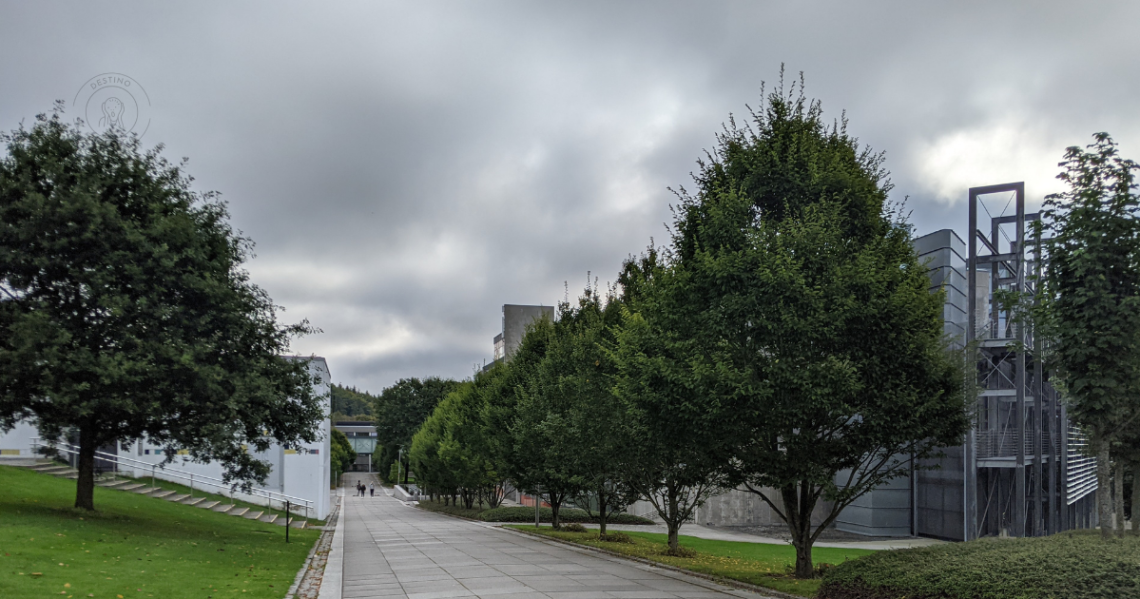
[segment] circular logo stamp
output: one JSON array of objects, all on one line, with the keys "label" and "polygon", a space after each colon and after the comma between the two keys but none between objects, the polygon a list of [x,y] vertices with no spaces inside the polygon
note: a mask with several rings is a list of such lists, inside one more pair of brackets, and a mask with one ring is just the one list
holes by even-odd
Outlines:
[{"label": "circular logo stamp", "polygon": [[104,73],[88,79],[78,91],[73,102],[73,107],[78,107],[87,126],[97,134],[113,128],[136,133],[141,137],[149,128],[151,107],[149,97],[144,88],[134,78],[118,73]]}]

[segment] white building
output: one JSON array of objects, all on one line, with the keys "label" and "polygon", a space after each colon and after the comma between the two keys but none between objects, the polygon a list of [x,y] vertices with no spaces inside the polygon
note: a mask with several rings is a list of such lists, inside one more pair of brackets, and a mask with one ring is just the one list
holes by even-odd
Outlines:
[{"label": "white building", "polygon": [[40,437],[38,430],[31,424],[21,421],[16,424],[13,430],[0,434],[0,464],[3,464],[5,460],[22,461],[35,458],[32,448],[32,441]]},{"label": "white building", "polygon": [[[306,516],[321,519],[327,518],[331,508],[330,495],[331,475],[330,452],[331,427],[328,415],[331,410],[331,379],[326,360],[321,357],[290,357],[289,359],[307,361],[310,371],[318,381],[314,385],[315,394],[322,398],[322,410],[325,415],[315,442],[286,447],[274,443],[267,451],[254,453],[257,458],[270,464],[271,470],[265,484],[255,488],[249,494],[234,491],[233,498],[253,503],[278,507],[288,498],[297,508],[308,508]],[[191,462],[187,456],[162,466],[167,456],[163,447],[151,444],[144,439],[130,444],[120,444],[115,450],[118,456],[118,471],[127,476],[142,478],[153,476],[157,479],[188,485],[202,491],[230,495],[229,488],[221,482],[224,472],[221,464],[215,462],[201,463]],[[0,436],[0,449],[6,459],[34,457],[31,449],[32,441],[40,436],[35,426],[20,422],[14,430]]]}]

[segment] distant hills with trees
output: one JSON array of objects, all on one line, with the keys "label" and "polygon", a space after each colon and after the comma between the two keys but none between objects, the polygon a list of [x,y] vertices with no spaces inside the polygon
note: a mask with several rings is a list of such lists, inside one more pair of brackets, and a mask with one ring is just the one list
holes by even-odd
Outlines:
[{"label": "distant hills with trees", "polygon": [[353,387],[342,386],[335,383],[331,385],[332,413],[331,419],[335,421],[373,421],[373,404],[379,398],[365,391],[361,391]]}]

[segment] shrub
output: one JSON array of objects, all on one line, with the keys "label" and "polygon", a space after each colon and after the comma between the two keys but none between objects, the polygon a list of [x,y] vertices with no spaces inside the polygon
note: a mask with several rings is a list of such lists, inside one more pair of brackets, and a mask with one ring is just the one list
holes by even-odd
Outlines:
[{"label": "shrub", "polygon": [[630,544],[634,543],[633,539],[630,535],[620,532],[610,532],[604,535],[599,534],[598,539],[599,541],[613,543],[625,543]]},{"label": "shrub", "polygon": [[429,511],[438,512],[471,519],[479,519],[482,512],[479,508],[473,508],[469,509],[459,505],[446,505],[441,501],[435,501],[426,500],[418,502],[418,507]]},{"label": "shrub", "polygon": [[559,527],[559,531],[565,532],[584,533],[588,531],[586,527],[581,524],[575,523],[567,523],[569,524],[564,524]]},{"label": "shrub", "polygon": [[1140,538],[1134,537],[1102,541],[1094,531],[1063,532],[1049,537],[1017,539],[987,539],[922,548],[881,552],[837,565],[826,572],[818,595],[820,599],[1002,599],[1026,599],[1042,597],[1057,599],[1083,599],[1140,596]]},{"label": "shrub", "polygon": [[678,545],[675,549],[666,546],[662,554],[670,557],[689,558],[694,558],[698,555],[695,550]]}]

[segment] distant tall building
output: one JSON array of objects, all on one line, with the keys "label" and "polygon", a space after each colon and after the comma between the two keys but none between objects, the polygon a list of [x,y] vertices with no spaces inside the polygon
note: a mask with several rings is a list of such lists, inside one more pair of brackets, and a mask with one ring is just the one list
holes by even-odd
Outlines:
[{"label": "distant tall building", "polygon": [[553,306],[529,305],[517,305],[505,304],[502,309],[502,332],[494,337],[494,361],[509,360],[513,355],[519,346],[528,326],[545,317],[554,320],[554,310]]}]

